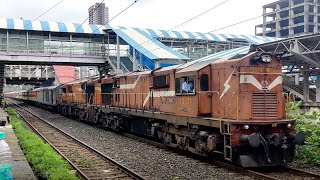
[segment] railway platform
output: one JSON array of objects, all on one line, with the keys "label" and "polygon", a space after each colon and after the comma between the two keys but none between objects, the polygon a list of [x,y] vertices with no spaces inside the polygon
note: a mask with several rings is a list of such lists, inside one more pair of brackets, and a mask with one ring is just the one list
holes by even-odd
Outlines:
[{"label": "railway platform", "polygon": [[[4,131],[6,135],[5,140],[10,147],[12,154],[12,163],[11,163],[13,168],[12,171],[13,179],[26,180],[32,180],[37,179],[32,170],[32,169],[28,163],[25,156],[20,147],[18,143],[18,140],[13,130],[11,125],[7,122],[5,126],[0,126],[0,131]],[[7,114],[1,107],[0,109],[0,119],[6,119],[7,115]]]}]

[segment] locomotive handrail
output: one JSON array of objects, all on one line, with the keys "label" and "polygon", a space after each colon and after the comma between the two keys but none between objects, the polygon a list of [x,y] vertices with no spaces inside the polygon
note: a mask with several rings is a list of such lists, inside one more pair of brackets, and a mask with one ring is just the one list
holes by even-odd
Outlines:
[{"label": "locomotive handrail", "polygon": [[236,72],[239,74],[251,74],[264,75],[278,75],[285,76],[281,73],[264,73],[250,72]]},{"label": "locomotive handrail", "polygon": [[289,115],[291,111],[290,104],[291,100],[290,102],[291,93],[295,99],[294,94],[293,95],[291,91],[290,93],[283,93],[286,99],[285,105],[287,109],[288,112],[286,112],[286,118],[288,118],[288,114]]},{"label": "locomotive handrail", "polygon": [[[295,96],[291,91],[289,94],[289,102],[293,102],[296,103]],[[293,101],[291,101],[290,97],[292,97]]]},{"label": "locomotive handrail", "polygon": [[89,99],[88,104],[91,105],[91,98],[92,100],[92,105],[94,102],[93,103],[94,99],[92,99],[92,98],[94,94],[92,92],[89,97]]},{"label": "locomotive handrail", "polygon": [[[292,113],[291,112],[290,102],[293,102],[295,104],[296,103],[295,99],[295,95],[291,92],[287,95],[287,102],[288,106],[287,104],[288,110],[288,114]],[[288,117],[289,116],[285,117],[288,118]]]}]

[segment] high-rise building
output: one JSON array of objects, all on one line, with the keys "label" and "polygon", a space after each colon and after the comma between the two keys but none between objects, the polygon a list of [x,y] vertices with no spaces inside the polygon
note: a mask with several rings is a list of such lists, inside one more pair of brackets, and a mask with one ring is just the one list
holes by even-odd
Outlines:
[{"label": "high-rise building", "polygon": [[103,25],[108,24],[109,18],[109,8],[105,6],[105,3],[96,3],[96,4],[91,6],[88,10],[89,14],[89,23],[92,24],[96,24]]},{"label": "high-rise building", "polygon": [[290,37],[310,33],[316,33],[320,28],[319,24],[320,20],[320,0],[280,0],[263,6],[263,24],[257,25],[255,28],[256,35],[276,37]]}]

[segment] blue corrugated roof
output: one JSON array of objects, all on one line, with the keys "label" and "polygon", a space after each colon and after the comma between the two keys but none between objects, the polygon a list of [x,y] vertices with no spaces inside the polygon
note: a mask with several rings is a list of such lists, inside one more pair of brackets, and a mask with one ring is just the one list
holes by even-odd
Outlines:
[{"label": "blue corrugated roof", "polygon": [[[39,21],[35,21],[16,19],[12,19],[0,18],[0,29],[13,29],[28,30],[45,31],[62,32],[77,33],[100,34],[104,34],[103,30],[108,29],[126,29],[126,27],[112,27],[107,25],[101,26],[102,25],[86,24],[69,23],[57,22]],[[250,43],[255,44],[259,44],[266,43],[278,40],[280,40],[279,38],[269,37],[253,36],[245,35],[223,34],[218,34],[198,32],[175,31],[171,31],[150,29],[146,29],[140,28],[140,30],[145,32],[149,34],[153,38],[160,38],[158,37],[167,38],[190,39],[208,40],[213,41],[225,42],[229,42],[233,38],[246,40]]]},{"label": "blue corrugated roof", "polygon": [[274,41],[279,40],[278,38],[269,37],[253,36],[245,35],[223,34],[204,33],[198,32],[175,31],[171,31],[150,29],[136,28],[116,27],[112,27],[108,25],[83,24],[83,25],[75,23],[50,22],[46,21],[35,21],[16,19],[10,19],[0,18],[0,29],[7,29],[28,30],[41,31],[60,32],[75,33],[98,34],[105,34],[104,30],[108,29],[112,30],[133,47],[150,59],[175,59],[186,60],[191,59],[186,56],[166,46],[157,39],[160,38],[189,39],[204,40],[222,42],[229,42],[233,39],[241,39],[246,41],[252,44],[259,44],[266,43]]}]

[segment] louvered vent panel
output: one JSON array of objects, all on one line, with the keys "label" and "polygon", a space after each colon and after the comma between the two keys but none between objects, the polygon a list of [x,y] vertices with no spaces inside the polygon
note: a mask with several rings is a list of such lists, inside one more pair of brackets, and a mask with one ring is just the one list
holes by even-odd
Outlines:
[{"label": "louvered vent panel", "polygon": [[278,116],[278,107],[277,94],[275,93],[253,93],[252,96],[252,118],[255,119],[276,119]]}]

